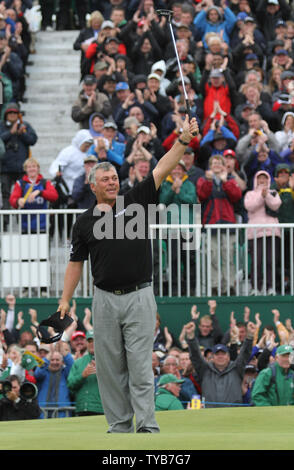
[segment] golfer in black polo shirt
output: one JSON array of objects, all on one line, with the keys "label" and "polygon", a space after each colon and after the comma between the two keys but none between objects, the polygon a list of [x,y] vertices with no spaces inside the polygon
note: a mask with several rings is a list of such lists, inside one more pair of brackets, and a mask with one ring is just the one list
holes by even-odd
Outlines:
[{"label": "golfer in black polo shirt", "polygon": [[[148,205],[158,203],[158,191],[161,184],[182,157],[187,146],[195,133],[199,132],[196,118],[190,120],[186,115],[181,136],[172,147],[160,160],[150,176],[134,187],[122,197],[118,197],[119,189],[119,179],[115,168],[108,161],[97,165],[91,171],[89,178],[91,189],[96,194],[97,203],[78,218],[73,228],[72,249],[64,280],[64,288],[59,308],[61,319],[69,312],[69,303],[81,277],[84,262],[90,254],[91,266],[95,289],[92,308],[97,375],[104,412],[109,425],[109,432],[121,432],[128,433],[134,431],[133,417],[136,415],[136,432],[159,432],[154,411],[154,380],[152,368],[152,352],[157,308],[151,284],[152,276],[152,259],[151,244],[148,235]],[[139,207],[141,236],[134,237],[132,232],[134,212]]]}]

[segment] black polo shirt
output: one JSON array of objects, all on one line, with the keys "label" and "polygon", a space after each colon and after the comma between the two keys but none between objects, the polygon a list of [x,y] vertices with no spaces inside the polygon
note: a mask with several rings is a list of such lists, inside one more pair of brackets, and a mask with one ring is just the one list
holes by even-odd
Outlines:
[{"label": "black polo shirt", "polygon": [[[94,283],[98,288],[115,290],[128,288],[152,280],[152,258],[151,243],[148,226],[148,208],[149,204],[156,206],[158,202],[158,194],[152,174],[134,187],[118,200],[110,212],[106,213],[97,210],[96,204],[78,217],[74,225],[70,258],[71,262],[87,260],[90,254],[91,267]],[[138,206],[133,206],[134,203],[140,205],[137,212]]]}]

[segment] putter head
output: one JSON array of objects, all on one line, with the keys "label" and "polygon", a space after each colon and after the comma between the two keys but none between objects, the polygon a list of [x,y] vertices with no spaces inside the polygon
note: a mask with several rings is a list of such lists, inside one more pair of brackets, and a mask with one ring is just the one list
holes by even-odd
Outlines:
[{"label": "putter head", "polygon": [[165,9],[159,9],[157,10],[156,11],[157,15],[160,16],[164,16],[168,18],[166,19],[170,22],[173,15],[173,11]]}]

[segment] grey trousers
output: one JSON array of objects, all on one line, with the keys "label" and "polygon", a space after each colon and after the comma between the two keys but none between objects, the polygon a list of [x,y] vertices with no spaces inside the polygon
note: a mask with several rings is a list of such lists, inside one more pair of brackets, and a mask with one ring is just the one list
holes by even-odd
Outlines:
[{"label": "grey trousers", "polygon": [[133,418],[136,417],[136,429],[145,428],[152,432],[160,432],[155,419],[154,392],[154,377],[152,369],[152,355],[156,314],[157,308],[152,288],[151,286],[123,295],[116,295],[95,287],[92,310],[93,320],[96,368],[98,384],[106,419],[109,425],[109,432],[134,432]]}]

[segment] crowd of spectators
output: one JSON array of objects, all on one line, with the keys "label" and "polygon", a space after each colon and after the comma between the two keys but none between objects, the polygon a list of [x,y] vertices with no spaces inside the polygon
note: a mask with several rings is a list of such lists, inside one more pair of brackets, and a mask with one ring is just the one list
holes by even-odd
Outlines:
[{"label": "crowd of spectators", "polygon": [[[277,225],[294,221],[293,139],[294,105],[294,68],[293,64],[294,14],[291,2],[285,0],[233,1],[179,1],[149,0],[128,2],[113,0],[109,2],[100,2],[96,10],[90,12],[88,23],[79,31],[72,47],[80,53],[81,90],[72,106],[71,118],[83,129],[89,130],[94,141],[87,154],[96,157],[97,162],[110,161],[117,169],[121,183],[121,195],[151,172],[158,161],[181,134],[182,121],[186,113],[184,92],[172,39],[166,17],[157,14],[157,8],[167,8],[173,11],[171,23],[192,115],[196,117],[200,128],[200,135],[192,139],[180,164],[161,187],[160,200],[164,206],[201,203],[203,224],[218,224],[253,223]],[[279,272],[274,286],[271,268],[273,245],[279,258],[281,232],[277,226],[272,240],[268,230],[265,250],[263,233],[248,233],[251,267],[252,295],[260,295],[265,277],[268,296],[280,292]],[[235,237],[233,231],[228,242],[225,234],[221,234],[221,257],[225,259],[228,245],[230,262],[229,271],[225,262],[221,262],[222,292],[235,294],[237,272],[234,263]],[[218,274],[219,238],[212,233],[210,249],[212,253],[211,279],[212,295],[218,294]],[[292,250],[288,230],[283,233],[285,244],[285,279],[289,286],[289,254]],[[173,294],[178,283],[176,255],[172,249]],[[90,195],[82,160],[79,159],[80,171],[85,176],[84,193]],[[253,285],[253,270],[258,266],[255,285]],[[191,259],[190,273],[194,272],[195,260]],[[260,261],[266,255],[267,261],[265,269]]]},{"label": "crowd of spectators", "polygon": [[[272,309],[272,320],[263,325],[260,313],[251,313],[249,306],[244,307],[243,318],[237,321],[234,312],[229,313],[224,330],[217,314],[217,302],[209,299],[205,312],[200,313],[196,305],[191,306],[190,321],[183,324],[178,338],[164,326],[158,313],[154,337],[152,363],[154,378],[154,404],[156,410],[193,409],[195,399],[204,408],[244,406],[282,406],[294,404],[293,388],[294,368],[294,331],[290,318],[282,323],[278,309]],[[59,341],[53,343],[41,342],[38,328],[42,328],[42,340],[54,336],[56,332],[50,327],[46,329],[39,325],[37,311],[30,308],[26,315],[16,311],[16,298],[11,294],[6,297],[7,309],[1,311],[0,383],[7,381],[15,385],[12,389],[15,393],[11,395],[2,390],[0,401],[0,420],[15,419],[41,419],[54,417],[104,415],[96,374],[91,310],[86,308],[83,314],[77,314],[77,304],[73,301],[70,314],[74,321],[65,331]],[[19,388],[26,383],[34,384],[38,391],[32,400],[19,398]],[[24,329],[25,315],[29,318],[30,328]]]}]

